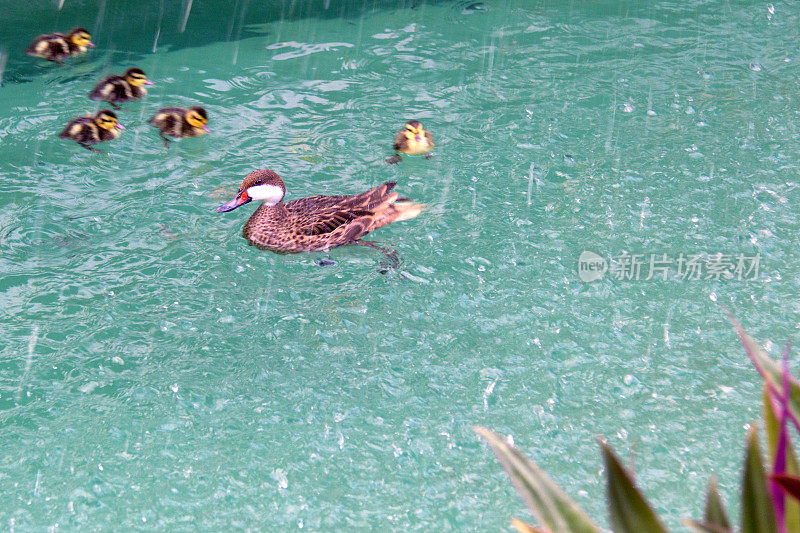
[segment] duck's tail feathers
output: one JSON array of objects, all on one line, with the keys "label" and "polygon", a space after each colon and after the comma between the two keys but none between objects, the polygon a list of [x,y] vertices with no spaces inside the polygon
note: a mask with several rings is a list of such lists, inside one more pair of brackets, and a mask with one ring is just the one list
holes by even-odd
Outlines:
[{"label": "duck's tail feathers", "polygon": [[376,217],[370,231],[377,229],[393,222],[407,220],[414,218],[419,215],[426,205],[407,201],[398,202],[394,200],[392,204],[387,205],[385,209],[382,209]]},{"label": "duck's tail feathers", "polygon": [[427,206],[424,204],[415,203],[407,200],[399,200],[392,204],[392,207],[397,214],[393,221],[400,221],[412,219],[418,216]]}]

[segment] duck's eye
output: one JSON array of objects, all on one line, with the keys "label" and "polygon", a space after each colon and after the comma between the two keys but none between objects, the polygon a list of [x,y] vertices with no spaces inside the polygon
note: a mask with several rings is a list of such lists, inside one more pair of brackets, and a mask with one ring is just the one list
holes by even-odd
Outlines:
[{"label": "duck's eye", "polygon": [[206,123],[206,120],[196,112],[192,112],[187,114],[186,119],[188,123],[194,126],[201,126]]}]

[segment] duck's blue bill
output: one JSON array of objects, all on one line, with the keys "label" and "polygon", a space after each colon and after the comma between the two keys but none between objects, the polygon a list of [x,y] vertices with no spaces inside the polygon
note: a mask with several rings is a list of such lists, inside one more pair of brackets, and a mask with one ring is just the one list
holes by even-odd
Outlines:
[{"label": "duck's blue bill", "polygon": [[233,210],[242,205],[252,200],[247,196],[246,191],[242,191],[237,194],[235,198],[228,202],[218,207],[216,210],[218,213],[227,212]]}]

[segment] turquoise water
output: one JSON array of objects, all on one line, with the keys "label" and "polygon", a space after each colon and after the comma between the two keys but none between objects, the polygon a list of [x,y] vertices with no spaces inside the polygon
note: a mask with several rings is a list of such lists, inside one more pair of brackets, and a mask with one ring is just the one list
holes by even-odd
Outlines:
[{"label": "turquoise water", "polygon": [[[800,119],[796,111],[798,16],[790,3],[716,2],[452,2],[326,7],[321,3],[284,3],[272,13],[246,3],[190,11],[183,33],[177,6],[145,2],[134,19],[113,5],[67,3],[61,14],[48,2],[26,21],[1,23],[6,67],[0,94],[0,419],[0,524],[9,529],[146,529],[508,530],[511,516],[530,517],[493,457],[469,427],[478,423],[509,435],[605,526],[604,485],[595,437],[603,434],[624,457],[635,454],[637,480],[673,529],[684,516],[698,516],[707,475],[715,473],[734,512],[745,427],[758,417],[759,383],[719,305],[727,306],[773,352],[797,334],[798,314],[797,220]],[[380,255],[364,247],[333,250],[334,266],[318,267],[319,254],[279,256],[250,248],[239,234],[254,205],[224,215],[215,213],[249,171],[267,167],[283,175],[290,197],[357,192],[391,179],[401,193],[430,206],[420,217],[375,231],[374,239],[393,246],[404,262],[398,270],[380,274]],[[578,257],[585,249],[600,254],[761,254],[758,280],[579,280]],[[55,136],[70,118],[96,106],[85,97],[97,79],[136,63],[156,84],[143,102],[125,104],[123,135],[94,155]],[[98,50],[61,68],[27,59],[21,51],[33,35],[82,23],[92,30]],[[146,120],[160,106],[199,104],[209,110],[211,136],[175,142],[167,152]],[[385,166],[394,131],[409,117],[420,119],[438,143],[432,160],[408,157],[398,166]]]}]

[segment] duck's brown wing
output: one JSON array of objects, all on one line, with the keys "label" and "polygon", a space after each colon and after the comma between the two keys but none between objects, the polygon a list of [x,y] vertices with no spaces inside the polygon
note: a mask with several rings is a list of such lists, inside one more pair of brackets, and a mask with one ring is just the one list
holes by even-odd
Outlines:
[{"label": "duck's brown wing", "polygon": [[424,136],[428,144],[431,149],[435,146],[431,135],[427,130],[424,132]]},{"label": "duck's brown wing", "polygon": [[58,136],[63,139],[71,139],[83,144],[89,144],[101,141],[101,135],[97,126],[91,117],[80,117],[69,122]]},{"label": "duck's brown wing", "polygon": [[69,44],[64,35],[55,32],[55,34],[41,35],[36,38],[31,44],[25,52],[29,55],[47,58],[59,58],[68,56],[70,53]]},{"label": "duck's brown wing", "polygon": [[177,107],[166,107],[159,110],[149,119],[148,123],[166,133],[173,134],[177,137],[179,134],[179,129],[180,125],[183,121],[183,116],[187,113],[185,109]]},{"label": "duck's brown wing", "polygon": [[361,194],[350,196],[316,196],[295,200],[282,206],[270,207],[262,204],[246,223],[243,234],[251,245],[278,253],[294,253],[304,251],[318,251],[354,243],[371,231],[396,220],[405,220],[418,215],[424,206],[407,201],[398,201],[398,193],[391,191],[396,183],[388,182]]},{"label": "duck's brown wing", "polygon": [[371,230],[377,216],[385,210],[387,205],[396,199],[398,193],[391,193],[392,188],[397,184],[393,182],[388,182],[361,194],[349,196],[314,196],[295,200],[287,204],[286,208],[291,214],[293,227],[298,234],[317,237],[323,239],[331,238],[340,242],[330,244],[342,244],[356,240]]},{"label": "duck's brown wing", "polygon": [[107,77],[95,86],[94,90],[90,93],[89,98],[93,100],[104,100],[116,102],[122,102],[131,100],[136,98],[134,87],[129,84],[124,78],[120,76],[113,75]]}]

